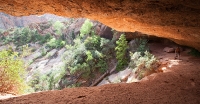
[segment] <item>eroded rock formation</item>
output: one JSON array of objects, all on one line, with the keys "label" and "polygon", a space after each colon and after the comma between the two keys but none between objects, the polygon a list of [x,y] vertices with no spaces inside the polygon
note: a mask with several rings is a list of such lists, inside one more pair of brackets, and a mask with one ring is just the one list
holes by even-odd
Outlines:
[{"label": "eroded rock formation", "polygon": [[50,13],[55,14],[62,16],[75,17],[84,17],[92,19],[97,20],[119,31],[130,32],[140,31],[141,32],[149,35],[153,35],[170,39],[174,41],[179,44],[184,45],[190,46],[200,50],[200,0],[0,0],[0,11],[16,16],[20,16],[25,15]]}]

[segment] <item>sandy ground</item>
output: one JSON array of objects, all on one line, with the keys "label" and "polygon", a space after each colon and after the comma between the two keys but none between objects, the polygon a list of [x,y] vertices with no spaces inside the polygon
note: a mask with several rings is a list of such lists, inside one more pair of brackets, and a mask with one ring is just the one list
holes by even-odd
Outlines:
[{"label": "sandy ground", "polygon": [[174,60],[174,53],[164,53],[162,50],[164,46],[158,45],[152,45],[151,49],[153,49],[152,53],[153,53],[161,59],[165,59],[168,60],[168,65],[167,63],[163,73],[156,73],[146,77],[139,82],[132,83],[128,84],[123,83],[119,84],[113,84],[105,85],[97,87],[88,87],[72,88],[68,88],[61,90],[48,91],[44,92],[34,93],[26,95],[4,99],[0,100],[0,104],[117,104],[121,103],[126,104],[141,104],[139,103],[148,104],[200,104],[200,58],[196,58],[188,55],[187,51],[181,52],[181,60]]}]

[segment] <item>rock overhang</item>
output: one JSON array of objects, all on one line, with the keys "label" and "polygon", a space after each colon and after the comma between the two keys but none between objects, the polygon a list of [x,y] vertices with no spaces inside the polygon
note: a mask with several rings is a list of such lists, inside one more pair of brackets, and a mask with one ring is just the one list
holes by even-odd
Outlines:
[{"label": "rock overhang", "polygon": [[126,32],[132,32],[139,31],[146,34],[170,39],[179,44],[188,46],[193,47],[200,50],[200,0],[80,0],[46,0],[0,0],[0,11],[9,14],[16,16],[21,16],[37,14],[38,15],[46,13],[50,13],[62,16],[71,17],[85,17],[90,19],[97,20],[102,23],[119,31]]}]

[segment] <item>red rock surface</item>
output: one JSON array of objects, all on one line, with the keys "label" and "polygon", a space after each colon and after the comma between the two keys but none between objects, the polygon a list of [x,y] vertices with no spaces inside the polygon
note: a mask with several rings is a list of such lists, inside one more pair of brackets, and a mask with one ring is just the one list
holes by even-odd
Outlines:
[{"label": "red rock surface", "polygon": [[146,34],[153,35],[160,37],[168,38],[174,41],[179,44],[190,46],[200,50],[200,0],[80,0],[36,0],[0,0],[0,11],[2,11],[12,15],[18,16],[34,14],[38,14],[51,13],[56,14],[61,16],[76,17],[84,17],[92,19],[97,20],[119,31],[131,32],[138,31]]}]

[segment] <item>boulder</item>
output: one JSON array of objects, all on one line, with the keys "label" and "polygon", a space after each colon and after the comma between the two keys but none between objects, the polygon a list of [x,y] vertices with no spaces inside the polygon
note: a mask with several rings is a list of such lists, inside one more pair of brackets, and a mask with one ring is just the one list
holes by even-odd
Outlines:
[{"label": "boulder", "polygon": [[126,82],[129,76],[132,72],[132,71],[133,70],[128,68],[124,70],[119,72],[118,75],[118,76],[122,82]]},{"label": "boulder", "polygon": [[170,53],[174,53],[175,51],[175,49],[174,48],[166,47],[162,50],[165,52]]},{"label": "boulder", "polygon": [[106,84],[110,84],[108,80],[105,79],[101,81],[97,86],[105,85]]},{"label": "boulder", "polygon": [[134,72],[132,72],[128,78],[128,79],[126,83],[138,82],[138,79],[135,78],[136,76]]},{"label": "boulder", "polygon": [[109,76],[108,77],[108,81],[112,83],[117,83],[121,82],[119,77],[118,74],[118,73],[114,74],[113,74]]}]

